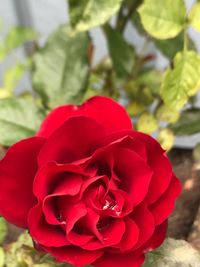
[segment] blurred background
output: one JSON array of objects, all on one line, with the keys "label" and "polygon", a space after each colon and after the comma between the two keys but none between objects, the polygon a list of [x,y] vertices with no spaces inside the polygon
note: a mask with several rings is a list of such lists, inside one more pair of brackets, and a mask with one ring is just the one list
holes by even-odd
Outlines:
[{"label": "blurred background", "polygon": [[[67,0],[57,0],[56,2],[52,0],[38,0],[34,1],[28,0],[8,0],[1,4],[0,11],[1,27],[0,36],[1,40],[4,40],[6,35],[13,27],[18,26],[28,27],[34,31],[36,35],[37,44],[43,46],[48,39],[49,35],[51,34],[61,25],[69,23],[69,12]],[[146,39],[137,28],[132,21],[128,21],[124,30],[123,35],[128,44],[132,45],[138,54],[145,56],[150,54],[154,56],[154,60],[148,63],[155,69],[163,71],[166,69],[170,62],[169,58],[158,49],[153,40],[146,41]],[[0,87],[4,88],[4,79],[6,70],[8,70],[17,62],[24,59],[32,53],[34,49],[34,42],[28,42],[21,40],[22,45],[19,47],[12,54],[2,58],[0,65]],[[92,59],[92,66],[96,66],[104,59],[109,56],[109,49],[105,35],[100,27],[95,27],[90,29],[90,36],[92,40],[94,48]],[[30,76],[31,75],[26,72],[15,78],[10,77],[16,81],[13,83],[14,92],[18,94],[26,90],[31,92],[33,87]],[[174,144],[179,147],[192,148],[200,142],[200,134],[196,133],[186,137],[181,135],[176,137]],[[193,27],[189,27],[188,33],[197,51],[200,52],[200,34]],[[195,2],[195,0],[185,0],[185,1],[188,12]],[[200,107],[200,98],[197,94],[195,106]],[[116,16],[115,14],[111,20],[111,24],[115,25]],[[29,39],[34,39],[33,37]]]}]

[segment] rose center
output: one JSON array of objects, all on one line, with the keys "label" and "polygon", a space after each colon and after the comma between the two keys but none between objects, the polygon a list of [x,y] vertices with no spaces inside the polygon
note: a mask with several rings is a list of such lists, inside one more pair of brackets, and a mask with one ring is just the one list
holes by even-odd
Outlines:
[{"label": "rose center", "polygon": [[110,210],[116,214],[116,216],[120,216],[121,214],[121,210],[116,201],[109,197],[110,198],[105,199],[105,201],[104,201],[102,209],[105,210]]}]

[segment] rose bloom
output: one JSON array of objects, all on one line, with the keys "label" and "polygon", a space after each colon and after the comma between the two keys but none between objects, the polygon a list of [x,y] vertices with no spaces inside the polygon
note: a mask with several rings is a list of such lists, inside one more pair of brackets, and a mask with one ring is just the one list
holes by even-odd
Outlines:
[{"label": "rose bloom", "polygon": [[125,110],[118,104],[111,99],[103,97],[94,97],[80,106],[66,105],[58,107],[49,114],[43,122],[39,131],[36,136],[21,141],[11,146],[0,163],[0,214],[12,223],[20,227],[27,228],[37,248],[52,255],[60,262],[65,262],[78,266],[90,264],[96,267],[140,267],[144,261],[144,253],[156,248],[162,243],[166,235],[167,219],[173,209],[175,200],[181,191],[180,183],[173,173],[171,165],[164,151],[156,140],[145,134],[133,130],[131,121]]}]

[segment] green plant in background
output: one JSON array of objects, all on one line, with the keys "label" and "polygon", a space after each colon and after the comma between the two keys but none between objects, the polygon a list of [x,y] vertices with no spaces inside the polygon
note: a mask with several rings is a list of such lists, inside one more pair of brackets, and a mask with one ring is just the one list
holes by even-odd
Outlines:
[{"label": "green plant in background", "polygon": [[[43,47],[36,45],[32,56],[28,55],[23,61],[17,60],[15,65],[4,72],[4,85],[0,92],[1,103],[0,108],[0,144],[8,146],[21,138],[34,134],[43,115],[57,105],[69,103],[80,103],[86,98],[96,94],[109,96],[121,101],[125,104],[129,113],[133,118],[137,129],[150,134],[156,132],[161,143],[168,151],[173,145],[175,135],[193,134],[200,131],[198,126],[193,127],[192,121],[197,119],[198,108],[193,113],[195,98],[200,86],[200,57],[196,51],[193,43],[188,36],[188,27],[192,26],[195,30],[200,31],[199,3],[195,3],[188,14],[183,0],[174,1],[170,0],[161,1],[151,0],[126,0],[108,1],[86,0],[82,1],[68,0],[70,24],[60,27],[52,33]],[[30,29],[19,27],[14,27],[6,35],[0,46],[0,56],[1,60],[27,41],[35,40],[36,34]],[[98,65],[94,66],[93,61],[93,53],[95,49],[89,30],[96,26],[100,27],[106,39],[109,53]],[[34,98],[21,96],[13,99],[13,93],[17,83],[28,69],[30,72],[32,81]],[[125,39],[124,33],[128,23],[133,25],[138,33],[145,38],[144,46],[140,52]],[[169,61],[169,66],[165,71],[157,70],[155,65],[156,55],[145,51],[149,43],[153,43],[157,48]],[[29,115],[24,117],[26,106],[29,106],[29,111],[32,116],[31,125]],[[115,20],[110,24],[110,18],[115,14]],[[4,121],[5,113],[9,114]],[[182,110],[187,103],[187,109]],[[13,101],[18,103],[13,106]]]},{"label": "green plant in background", "polygon": [[10,29],[3,39],[0,44],[0,61],[2,62],[9,57],[12,60],[13,64],[7,68],[3,74],[3,86],[0,90],[0,144],[8,147],[13,143],[25,137],[34,135],[39,126],[45,112],[39,104],[40,101],[36,99],[27,91],[16,97],[14,93],[17,86],[20,81],[23,77],[26,72],[29,71],[32,65],[32,59],[30,54],[26,58],[22,59],[17,55],[17,50],[23,45],[28,42],[32,41],[36,39],[37,35],[32,29],[24,27],[16,26]]}]

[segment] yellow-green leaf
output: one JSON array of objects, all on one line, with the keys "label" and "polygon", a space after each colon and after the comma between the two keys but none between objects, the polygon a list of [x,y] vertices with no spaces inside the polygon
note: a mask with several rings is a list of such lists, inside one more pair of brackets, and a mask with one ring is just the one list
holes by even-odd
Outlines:
[{"label": "yellow-green leaf", "polygon": [[169,68],[166,72],[165,77],[162,84],[161,94],[164,101],[166,105],[172,109],[178,110],[182,108],[187,102],[189,97],[196,94],[200,86],[200,56],[193,51],[187,51],[184,53],[180,53],[176,55],[174,62],[174,68],[172,69]]},{"label": "yellow-green leaf", "polygon": [[0,88],[0,99],[4,99],[5,98],[10,97],[13,95],[4,88]]},{"label": "yellow-green leaf", "polygon": [[148,113],[143,113],[145,114],[142,114],[137,124],[137,129],[142,132],[150,134],[151,133],[157,130],[158,126],[158,125],[157,121],[153,115]]},{"label": "yellow-green leaf", "polygon": [[9,51],[18,47],[22,45],[23,43],[34,40],[37,38],[37,34],[32,29],[27,27],[15,26],[16,27],[12,27],[8,33],[5,40],[7,50],[9,50]]},{"label": "yellow-green leaf", "polygon": [[167,150],[168,151],[173,147],[175,139],[175,137],[173,133],[170,129],[164,128],[166,129],[162,129],[159,133],[158,137],[158,141],[159,141],[163,149]]},{"label": "yellow-green leaf", "polygon": [[105,23],[108,19],[118,11],[123,0],[80,0],[69,0],[69,4],[70,22],[73,28],[77,31],[85,31],[89,29]]},{"label": "yellow-green leaf", "polygon": [[186,8],[183,0],[166,0],[162,1],[154,0],[145,0],[143,4],[139,8],[138,10],[140,14],[142,23],[146,31],[151,35],[156,38],[161,39],[165,39],[172,38],[179,34],[183,30],[185,22],[186,12]]},{"label": "yellow-green leaf", "polygon": [[142,104],[138,102],[134,101],[129,105],[128,104],[127,110],[130,116],[134,116],[140,114],[145,110],[145,106]]},{"label": "yellow-green leaf", "polygon": [[156,113],[156,117],[161,121],[167,122],[170,123],[174,123],[179,119],[180,113],[178,111],[170,109],[170,108],[164,105],[163,105],[159,107]]},{"label": "yellow-green leaf", "polygon": [[4,266],[5,260],[5,255],[4,251],[2,247],[0,247],[0,267],[4,267],[5,265]]},{"label": "yellow-green leaf", "polygon": [[17,84],[22,77],[25,71],[26,70],[24,65],[20,63],[18,63],[5,71],[3,79],[4,83],[4,87],[7,92],[13,93],[13,91],[15,88]]},{"label": "yellow-green leaf", "polygon": [[191,25],[192,26],[193,26],[195,30],[200,31],[200,2],[196,3],[193,6],[191,11],[189,15],[189,21]]}]

